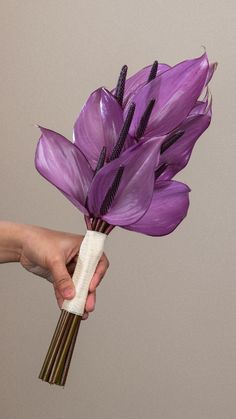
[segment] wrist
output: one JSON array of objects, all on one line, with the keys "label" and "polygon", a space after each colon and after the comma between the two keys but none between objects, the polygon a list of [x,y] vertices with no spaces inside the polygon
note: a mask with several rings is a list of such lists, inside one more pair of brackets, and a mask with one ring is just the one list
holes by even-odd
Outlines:
[{"label": "wrist", "polygon": [[0,221],[0,263],[7,262],[19,262],[21,256],[22,250],[23,238],[25,234],[26,225],[5,221]]}]

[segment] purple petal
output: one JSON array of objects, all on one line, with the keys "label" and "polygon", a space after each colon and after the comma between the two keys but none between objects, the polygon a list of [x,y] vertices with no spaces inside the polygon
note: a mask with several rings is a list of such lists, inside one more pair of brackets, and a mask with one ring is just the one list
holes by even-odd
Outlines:
[{"label": "purple petal", "polygon": [[128,134],[123,148],[123,151],[137,144],[137,142],[136,138],[132,137]]},{"label": "purple petal", "polygon": [[196,116],[200,115],[205,114],[205,112],[208,106],[208,101],[197,101],[195,106],[194,107],[190,112],[187,118],[194,116]]},{"label": "purple petal", "polygon": [[148,104],[152,99],[156,100],[145,134],[156,136],[167,134],[179,125],[186,117],[194,106],[205,84],[208,72],[209,65],[206,53],[199,58],[185,61],[166,71],[138,91],[131,99],[136,105],[136,109],[129,133],[134,137],[136,132],[140,119]]},{"label": "purple petal", "polygon": [[207,78],[205,83],[206,87],[211,80],[215,71],[216,71],[218,64],[219,63],[211,63],[210,62],[209,67]]},{"label": "purple petal", "polygon": [[157,183],[150,206],[144,216],[135,223],[124,228],[134,231],[153,236],[162,236],[171,233],[180,223],[187,214],[189,203],[189,190],[188,186],[182,183],[174,181],[161,181]]},{"label": "purple petal", "polygon": [[[150,65],[140,70],[132,76],[130,77],[126,80],[124,97],[123,101],[123,105],[125,106],[129,100],[131,96],[135,93],[137,93],[138,89],[139,89],[144,86],[147,82],[152,65]],[[164,72],[170,69],[170,68],[171,67],[166,64],[158,64],[158,66],[157,77]]]},{"label": "purple petal", "polygon": [[81,152],[69,141],[61,135],[53,131],[40,127],[42,135],[41,136],[37,146],[35,158],[35,165],[40,174],[59,189],[72,203],[84,213],[87,214],[87,210],[85,209],[85,205],[88,189],[91,183],[93,174],[91,169],[87,161]]},{"label": "purple petal", "polygon": [[83,108],[74,126],[74,143],[82,152],[86,156],[92,168],[95,169],[101,151],[104,145],[107,149],[108,156],[110,154],[118,138],[123,122],[123,113],[121,108],[112,94],[108,92],[105,88],[100,88],[91,94]]},{"label": "purple petal", "polygon": [[166,150],[160,157],[158,166],[167,165],[165,170],[157,180],[168,180],[172,178],[177,173],[183,169],[187,164],[190,158],[192,151],[197,140],[208,127],[211,121],[211,106],[205,110],[205,114],[197,114],[192,116],[190,115],[177,129],[181,131],[184,131],[184,135]]},{"label": "purple petal", "polygon": [[208,110],[210,111],[210,115],[211,117],[212,105],[212,98],[209,90],[207,87],[206,92],[204,97],[202,100],[198,100],[194,106],[189,113],[187,118],[192,117],[190,116],[205,115],[208,111]]},{"label": "purple petal", "polygon": [[155,161],[158,157],[160,146],[156,141],[151,140],[148,142],[142,142],[134,146],[127,150],[117,159],[108,164],[98,172],[93,181],[88,194],[88,205],[92,214],[99,216],[101,206],[108,190],[111,186],[119,167],[124,166],[124,170],[118,190],[114,200],[108,212],[102,218],[111,224],[116,225],[126,225],[134,222],[142,216],[150,204],[152,197],[154,186],[154,173]]}]

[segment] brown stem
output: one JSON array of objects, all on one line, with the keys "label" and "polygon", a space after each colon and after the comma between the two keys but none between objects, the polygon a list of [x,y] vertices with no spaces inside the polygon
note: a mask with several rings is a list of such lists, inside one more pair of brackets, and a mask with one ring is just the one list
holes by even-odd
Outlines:
[{"label": "brown stem", "polygon": [[53,367],[55,359],[57,355],[57,352],[60,346],[61,341],[63,337],[64,329],[66,326],[68,321],[68,317],[69,313],[68,312],[64,312],[66,313],[64,318],[63,323],[62,323],[58,333],[57,338],[54,345],[53,344],[53,349],[50,355],[50,358],[45,371],[44,377],[42,378],[44,381],[48,381],[49,377],[50,377],[51,371]]},{"label": "brown stem", "polygon": [[108,225],[105,231],[105,234],[107,235],[111,234],[109,233],[116,227],[113,225]]},{"label": "brown stem", "polygon": [[65,312],[66,311],[62,310],[56,327],[55,331],[50,344],[48,351],[46,356],[38,378],[43,379],[44,376],[47,368],[48,363],[52,353],[53,349],[55,343],[62,323],[65,316]]},{"label": "brown stem", "polygon": [[92,229],[94,232],[97,222],[97,218],[95,217],[92,222]]},{"label": "brown stem", "polygon": [[90,217],[86,215],[84,217],[87,229],[90,230],[92,230],[92,226]]},{"label": "brown stem", "polygon": [[100,232],[104,233],[105,229],[106,229],[108,224],[107,223],[106,221],[102,221],[101,226],[100,224],[99,232]]},{"label": "brown stem", "polygon": [[59,327],[58,328],[57,334],[55,335],[55,339],[53,339],[49,348],[48,352],[46,356],[46,361],[45,366],[43,371],[41,372],[40,377],[43,381],[47,381],[49,377],[50,373],[56,354],[56,349],[58,346],[61,338],[63,327],[66,321],[67,317],[67,312],[63,309],[62,312],[58,322]]}]

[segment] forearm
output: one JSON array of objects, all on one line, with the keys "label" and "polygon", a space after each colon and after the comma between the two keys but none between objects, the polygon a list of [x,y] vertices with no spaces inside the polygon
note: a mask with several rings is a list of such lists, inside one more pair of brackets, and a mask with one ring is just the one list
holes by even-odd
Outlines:
[{"label": "forearm", "polygon": [[20,224],[4,221],[0,221],[0,263],[15,262],[19,261],[21,255],[22,243],[22,238],[24,234],[24,226]]}]

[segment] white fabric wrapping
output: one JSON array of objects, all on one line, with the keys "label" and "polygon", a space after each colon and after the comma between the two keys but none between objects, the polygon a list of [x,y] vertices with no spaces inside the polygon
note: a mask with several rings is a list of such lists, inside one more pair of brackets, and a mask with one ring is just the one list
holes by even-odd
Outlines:
[{"label": "white fabric wrapping", "polygon": [[84,314],[84,310],[89,288],[90,282],[95,271],[98,263],[103,253],[104,245],[106,237],[106,234],[94,231],[90,231],[88,230],[82,242],[79,253],[77,262],[74,273],[72,278],[75,285],[76,291],[75,297],[71,300],[64,300],[62,308],[67,311],[81,316]]}]

